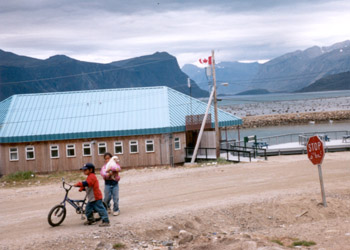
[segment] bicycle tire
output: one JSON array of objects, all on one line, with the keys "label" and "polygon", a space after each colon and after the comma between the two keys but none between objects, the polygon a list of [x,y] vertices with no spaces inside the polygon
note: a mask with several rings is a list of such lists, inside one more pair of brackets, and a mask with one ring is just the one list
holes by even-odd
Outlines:
[{"label": "bicycle tire", "polygon": [[[48,222],[52,227],[59,226],[64,220],[66,216],[66,208],[62,205],[55,205],[50,211],[48,215]],[[53,218],[59,218],[58,222],[54,222]]]}]

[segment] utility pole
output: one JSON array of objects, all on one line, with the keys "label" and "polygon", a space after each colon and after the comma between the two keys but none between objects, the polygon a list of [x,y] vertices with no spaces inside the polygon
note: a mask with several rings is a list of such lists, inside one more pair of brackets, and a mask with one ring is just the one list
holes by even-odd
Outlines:
[{"label": "utility pole", "polygon": [[191,121],[191,123],[193,119],[192,114],[192,102],[191,87],[191,83],[190,78],[187,78],[187,81],[190,92],[190,109]]},{"label": "utility pole", "polygon": [[206,111],[202,122],[200,130],[195,147],[192,157],[191,162],[192,165],[194,163],[198,152],[199,144],[200,144],[204,129],[205,125],[208,115],[211,105],[212,100],[214,95],[214,88],[213,88],[210,95],[208,102]]},{"label": "utility pole", "polygon": [[213,82],[214,100],[214,104],[215,120],[215,124],[216,150],[216,156],[217,160],[219,159],[220,155],[220,139],[221,139],[218,121],[218,117],[217,102],[217,97],[216,82],[215,63],[214,49],[213,51],[212,49],[212,64]]}]

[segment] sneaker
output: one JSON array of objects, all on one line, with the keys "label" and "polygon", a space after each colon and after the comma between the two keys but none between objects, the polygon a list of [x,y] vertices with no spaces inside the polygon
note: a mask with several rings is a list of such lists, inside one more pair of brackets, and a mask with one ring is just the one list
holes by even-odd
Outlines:
[{"label": "sneaker", "polygon": [[84,225],[92,225],[96,224],[96,221],[94,220],[86,220],[88,221],[84,222]]},{"label": "sneaker", "polygon": [[109,227],[110,225],[110,223],[108,222],[104,222],[104,221],[98,226],[101,227]]},{"label": "sneaker", "polygon": [[120,210],[116,211],[114,211],[113,214],[113,216],[118,216],[120,214]]},{"label": "sneaker", "polygon": [[95,219],[96,222],[101,220],[102,219],[100,216],[96,218]]}]

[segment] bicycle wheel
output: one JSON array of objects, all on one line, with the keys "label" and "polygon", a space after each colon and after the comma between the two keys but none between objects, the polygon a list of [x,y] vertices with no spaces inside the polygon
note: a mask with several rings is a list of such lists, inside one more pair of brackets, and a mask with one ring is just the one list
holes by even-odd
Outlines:
[{"label": "bicycle wheel", "polygon": [[66,216],[66,208],[62,205],[55,205],[50,211],[48,215],[48,222],[52,227],[59,226],[64,220]]}]

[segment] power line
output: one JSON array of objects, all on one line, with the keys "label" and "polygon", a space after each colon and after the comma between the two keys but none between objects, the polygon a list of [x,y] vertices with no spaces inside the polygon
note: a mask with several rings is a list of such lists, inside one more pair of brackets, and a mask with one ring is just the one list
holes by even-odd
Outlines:
[{"label": "power line", "polygon": [[[238,85],[245,86],[250,83],[253,84],[259,83],[263,83],[274,80],[296,80],[308,78],[311,78],[316,75],[323,73],[327,73],[328,72],[321,71],[320,72],[316,72],[300,75],[294,75],[275,77],[264,78],[253,80],[255,79],[250,80],[246,80],[242,79],[243,80],[222,79],[216,80],[219,82],[230,82],[233,84]],[[208,82],[196,82],[197,84],[206,83]]]},{"label": "power line", "polygon": [[[4,85],[21,83],[36,82],[53,80],[69,78],[76,77],[81,77],[87,75],[100,74],[100,73],[116,71],[125,69],[138,67],[151,64],[167,61],[174,60],[174,58],[167,59],[163,59],[134,65],[119,67],[112,65],[116,68],[97,71],[89,72],[83,72],[76,74],[68,75],[53,77],[36,79],[19,81],[8,82],[0,83],[0,85]],[[277,77],[271,77],[258,79],[254,80],[255,79],[249,80],[242,80],[220,79],[216,82],[230,82],[236,85],[246,85],[243,83],[252,83],[250,84],[259,83],[263,83],[267,81],[276,80],[297,80],[305,78],[311,78],[315,75],[328,72],[320,71],[319,72],[315,72],[299,75],[292,75]],[[197,84],[207,83],[209,82],[194,82]]]},{"label": "power line", "polygon": [[[141,111],[145,111],[157,109],[161,109],[169,107],[176,107],[187,106],[189,101],[185,100],[186,102],[175,105],[170,105],[172,106],[167,105],[154,107],[150,108],[146,108],[130,110],[119,111],[111,112],[107,112],[103,113],[86,115],[74,116],[63,117],[55,118],[40,119],[34,120],[19,121],[13,122],[6,122],[1,124],[1,126],[11,124],[16,124],[32,122],[54,121],[72,119],[83,118],[94,117],[98,117],[110,115],[121,114],[135,112]],[[198,104],[202,102],[201,101],[195,99],[197,103],[198,106],[201,106]]]},{"label": "power line", "polygon": [[98,71],[88,72],[84,72],[76,74],[61,76],[45,78],[29,80],[17,81],[12,82],[8,82],[0,83],[0,85],[4,85],[22,83],[34,82],[43,81],[53,80],[69,78],[74,77],[81,77],[87,75],[97,74],[107,72],[116,71],[125,69],[138,67],[150,64],[152,64],[166,61],[175,60],[174,58],[170,58],[168,59],[156,60],[156,61],[138,64],[134,65],[119,67],[112,65],[116,68],[103,70]]},{"label": "power line", "polygon": [[[96,99],[90,100],[92,99],[86,99],[86,100],[73,103],[59,105],[45,106],[27,108],[12,108],[11,111],[15,111],[20,110],[20,111],[27,110],[25,111],[42,110],[53,109],[58,108],[71,107],[84,106],[88,104],[100,103],[113,102],[115,101],[116,97],[112,97],[107,99],[106,98],[102,99],[103,98]],[[122,97],[117,96],[118,100],[127,100],[136,99],[140,97],[144,96],[144,93],[140,93],[138,94],[130,95]],[[53,95],[56,93],[65,94],[70,95],[75,92],[85,92],[83,91],[67,91],[65,92],[56,92],[38,93],[38,95]],[[109,90],[114,91],[118,91],[118,87],[117,89],[107,89],[91,90],[94,91],[107,91]],[[172,86],[172,88],[176,88],[180,87],[187,86],[187,84],[180,84]],[[21,95],[31,95],[35,96],[36,94],[32,93],[34,94],[18,94]],[[8,109],[3,108],[1,109],[0,107],[0,111],[5,111]],[[155,95],[162,94],[160,93],[152,93]],[[122,87],[119,90],[123,91]],[[152,86],[149,87],[152,88]],[[158,86],[153,86],[156,87]]]}]

